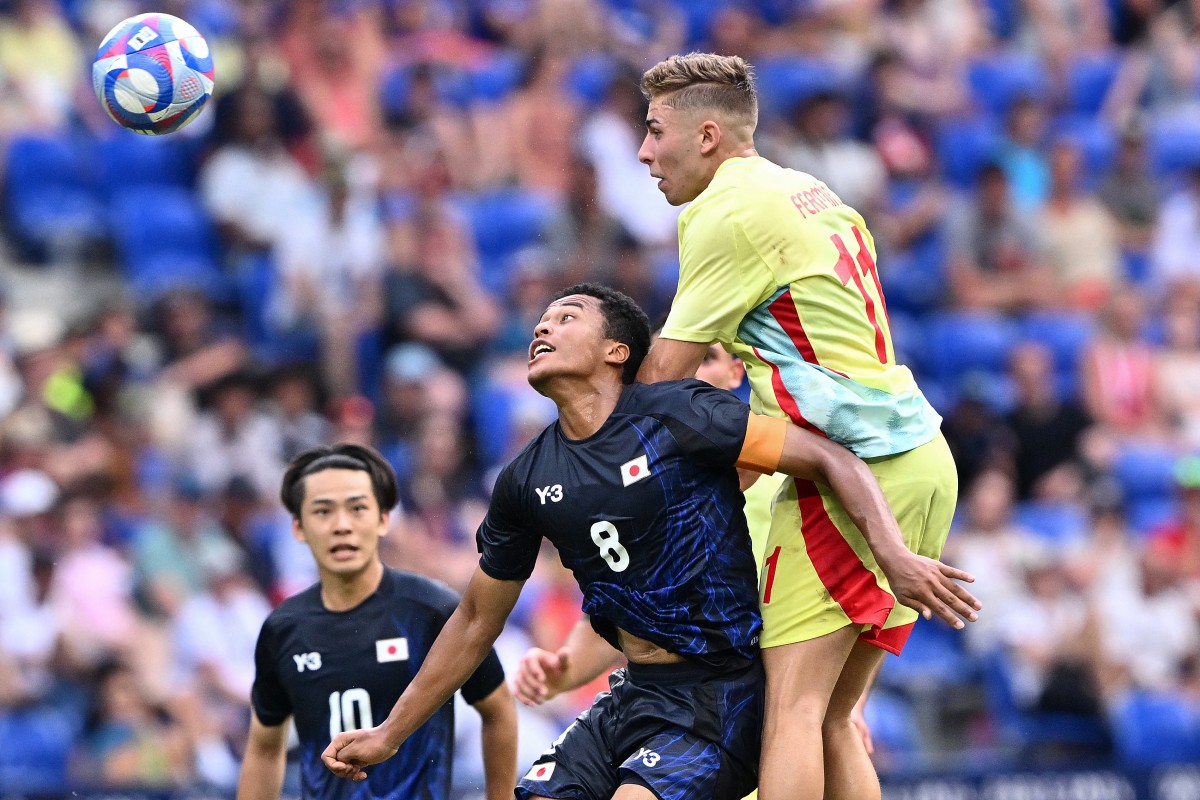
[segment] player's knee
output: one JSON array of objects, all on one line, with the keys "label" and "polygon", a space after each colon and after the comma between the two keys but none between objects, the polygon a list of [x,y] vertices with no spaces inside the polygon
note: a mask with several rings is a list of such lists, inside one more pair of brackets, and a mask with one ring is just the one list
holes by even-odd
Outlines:
[{"label": "player's knee", "polygon": [[851,735],[860,736],[850,717],[850,713],[837,713],[831,708],[822,721],[821,727],[823,739],[827,742],[836,741],[839,737]]},{"label": "player's knee", "polygon": [[804,729],[814,732],[820,730],[826,711],[826,702],[821,698],[806,696],[772,696],[768,695],[766,706],[766,719],[768,726],[785,726]]}]

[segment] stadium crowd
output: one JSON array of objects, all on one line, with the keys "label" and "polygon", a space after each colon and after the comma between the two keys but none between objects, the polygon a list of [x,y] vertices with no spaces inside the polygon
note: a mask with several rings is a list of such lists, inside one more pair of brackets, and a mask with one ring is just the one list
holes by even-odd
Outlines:
[{"label": "stadium crowd", "polygon": [[[666,310],[676,281],[676,217],[635,155],[643,129],[640,71],[668,54],[695,49],[743,55],[759,69],[761,153],[816,175],[864,215],[875,237],[897,347],[940,413],[959,465],[963,496],[947,559],[975,574],[985,613],[964,635],[921,622],[903,659],[890,659],[868,711],[883,772],[1018,756],[1200,760],[1200,6],[1152,0],[161,0],[155,9],[185,17],[209,39],[218,65],[215,106],[178,135],[146,140],[117,129],[95,103],[89,79],[90,51],[115,22],[144,8],[125,0],[0,1],[0,153],[5,291],[0,327],[0,732],[20,731],[25,747],[0,753],[0,786],[232,785],[246,728],[255,636],[271,605],[313,582],[316,571],[275,496],[286,460],[312,444],[343,439],[377,446],[398,471],[403,494],[385,560],[461,587],[477,560],[474,538],[496,470],[553,417],[553,406],[524,383],[530,330],[553,290],[586,278],[619,287],[654,316]],[[530,644],[555,650],[579,614],[573,582],[547,551],[499,647],[510,668]],[[595,685],[522,715],[523,753],[535,754],[591,699]],[[65,282],[70,302],[45,306],[22,301],[43,277]],[[462,753],[457,780],[478,783],[478,755]],[[467,743],[470,711],[458,717]]]}]

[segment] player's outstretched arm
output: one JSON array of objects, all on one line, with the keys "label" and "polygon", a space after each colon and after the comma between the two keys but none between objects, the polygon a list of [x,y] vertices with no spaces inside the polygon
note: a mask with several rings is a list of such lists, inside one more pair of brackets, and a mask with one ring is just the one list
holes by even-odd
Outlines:
[{"label": "player's outstretched arm", "polygon": [[335,775],[360,781],[367,777],[362,767],[381,762],[395,753],[401,744],[463,685],[481,663],[498,637],[519,596],[524,581],[503,581],[492,578],[477,567],[460,603],[443,628],[417,674],[398,700],[386,720],[375,728],[340,733],[322,753],[322,760]]},{"label": "player's outstretched arm", "polygon": [[[927,619],[935,614],[956,628],[965,627],[961,618],[974,621],[982,604],[958,582],[974,582],[973,575],[909,551],[880,487],[867,465],[842,446],[789,423],[752,414],[748,428],[747,443],[740,466],[760,469],[775,468],[787,474],[823,483],[830,486],[865,539],[890,584],[897,601],[919,612]],[[782,451],[774,468],[763,455],[773,439],[776,443],[781,424],[783,432]]]},{"label": "player's outstretched arm", "polygon": [[553,652],[533,647],[522,657],[514,683],[515,694],[522,703],[533,706],[546,702],[559,694],[582,686],[614,667],[621,654],[592,629],[589,619],[585,614],[574,626],[563,646]]},{"label": "player's outstretched arm", "polygon": [[485,778],[486,800],[511,800],[517,780],[517,716],[514,701],[506,683],[502,682],[491,694],[473,705],[482,719],[481,735],[482,753]]},{"label": "player's outstretched arm", "polygon": [[236,800],[278,800],[283,785],[286,762],[286,751],[288,732],[288,724],[267,726],[252,712],[251,721],[246,750],[239,777]]},{"label": "player's outstretched arm", "polygon": [[709,347],[707,342],[690,342],[659,337],[650,349],[639,370],[637,378],[639,383],[651,383],[695,377],[696,372],[703,361]]}]

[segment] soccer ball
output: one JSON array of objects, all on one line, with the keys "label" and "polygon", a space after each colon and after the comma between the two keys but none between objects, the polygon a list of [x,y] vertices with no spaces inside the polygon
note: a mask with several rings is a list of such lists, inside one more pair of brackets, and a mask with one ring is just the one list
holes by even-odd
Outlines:
[{"label": "soccer ball", "polygon": [[165,13],[146,13],[124,20],[110,31],[99,48],[93,66],[94,90],[103,108],[117,123],[139,134],[157,135],[177,131],[195,118],[211,95],[214,84],[213,60],[206,41],[189,23]]}]

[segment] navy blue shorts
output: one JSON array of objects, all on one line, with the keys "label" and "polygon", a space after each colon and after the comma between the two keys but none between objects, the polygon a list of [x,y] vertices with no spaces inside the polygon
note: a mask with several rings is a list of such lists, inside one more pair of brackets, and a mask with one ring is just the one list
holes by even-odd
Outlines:
[{"label": "navy blue shorts", "polygon": [[567,800],[609,800],[620,785],[630,783],[646,786],[662,800],[739,800],[756,787],[762,728],[765,683],[760,659],[734,672],[715,672],[709,667],[691,664],[631,665],[610,675],[610,691],[599,695],[519,781],[516,798],[546,797]]}]

